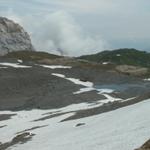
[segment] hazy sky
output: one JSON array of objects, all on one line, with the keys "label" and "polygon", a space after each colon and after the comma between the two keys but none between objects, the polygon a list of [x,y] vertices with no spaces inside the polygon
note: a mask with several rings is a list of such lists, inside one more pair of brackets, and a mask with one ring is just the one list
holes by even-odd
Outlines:
[{"label": "hazy sky", "polygon": [[0,12],[1,16],[6,16],[20,23],[31,35],[32,40],[37,50],[45,50],[50,52],[57,53],[57,51],[61,50],[67,55],[80,55],[86,53],[93,53],[101,51],[105,49],[111,49],[118,48],[131,47],[144,50],[150,50],[150,0],[0,0]]}]

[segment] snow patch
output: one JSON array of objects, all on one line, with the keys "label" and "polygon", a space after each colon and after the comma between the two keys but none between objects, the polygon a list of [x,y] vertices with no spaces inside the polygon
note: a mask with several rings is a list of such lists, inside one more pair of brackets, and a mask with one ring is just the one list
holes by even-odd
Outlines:
[{"label": "snow patch", "polygon": [[23,63],[23,60],[20,59],[16,60],[20,63]]},{"label": "snow patch", "polygon": [[93,83],[88,81],[81,81],[80,79],[70,78],[65,78],[68,80],[78,85],[80,85],[88,87],[92,87],[93,85]]},{"label": "snow patch", "polygon": [[98,94],[109,93],[107,94],[114,92],[114,90],[112,89],[101,89],[95,88],[93,83],[88,81],[82,81],[79,79],[71,78],[67,78],[65,75],[56,73],[52,73],[52,75],[62,78],[63,78],[72,82],[75,84],[84,86],[84,88],[80,88],[80,90],[72,93],[75,94],[80,94],[86,92],[95,91],[93,90],[98,91]]},{"label": "snow patch", "polygon": [[95,88],[99,93],[97,94],[101,94],[108,93],[109,94],[114,92],[114,90],[112,89],[99,89]]},{"label": "snow patch", "polygon": [[65,75],[56,73],[52,73],[53,76],[56,76],[61,78],[65,78]]},{"label": "snow patch", "polygon": [[93,85],[93,83],[88,81],[82,81],[79,79],[71,78],[67,78],[65,75],[56,73],[52,73],[52,75],[63,78],[72,82],[75,84],[80,85],[87,87],[92,87]]},{"label": "snow patch", "polygon": [[122,54],[117,54],[116,56],[120,57],[121,55]]},{"label": "snow patch", "polygon": [[9,67],[7,67],[0,67],[0,69],[5,69]]},{"label": "snow patch", "polygon": [[144,81],[150,81],[150,78],[146,78],[148,79],[144,79]]},{"label": "snow patch", "polygon": [[105,65],[109,64],[109,62],[104,62],[101,64]]},{"label": "snow patch", "polygon": [[11,67],[16,68],[31,68],[33,66],[29,66],[21,65],[17,63],[13,63],[1,62],[0,65]]},{"label": "snow patch", "polygon": [[71,69],[72,67],[71,66],[67,66],[57,65],[39,65],[45,68],[56,69]]},{"label": "snow patch", "polygon": [[85,87],[87,88],[82,88],[78,91],[77,92],[73,92],[73,94],[79,94],[87,92],[94,91],[96,89],[92,87]]}]

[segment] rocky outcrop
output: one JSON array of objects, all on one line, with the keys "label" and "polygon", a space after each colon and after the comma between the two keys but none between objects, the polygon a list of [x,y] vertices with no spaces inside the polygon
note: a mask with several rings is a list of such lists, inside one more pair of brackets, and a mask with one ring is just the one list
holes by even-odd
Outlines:
[{"label": "rocky outcrop", "polygon": [[8,53],[8,52],[17,51],[25,51],[23,50],[33,51],[34,49],[33,45],[32,45],[30,37],[28,33],[18,24],[17,24],[10,20],[6,18],[2,17],[0,17],[0,55],[4,55]]},{"label": "rocky outcrop", "polygon": [[0,143],[0,150],[5,150],[9,148],[10,147],[14,146],[18,144],[22,144],[27,142],[32,139],[33,135],[34,136],[36,135],[29,132],[24,132],[24,133],[17,135],[9,142],[4,143]]},{"label": "rocky outcrop", "polygon": [[128,65],[118,65],[116,68],[117,71],[122,73],[125,74],[136,76],[142,76],[148,73],[148,69],[143,67],[132,66]]},{"label": "rocky outcrop", "polygon": [[150,140],[147,141],[147,142],[143,144],[141,148],[135,150],[150,150]]}]

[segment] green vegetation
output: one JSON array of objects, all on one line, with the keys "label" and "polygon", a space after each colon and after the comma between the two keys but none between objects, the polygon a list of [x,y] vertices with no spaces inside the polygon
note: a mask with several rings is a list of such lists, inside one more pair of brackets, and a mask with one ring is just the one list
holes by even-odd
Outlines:
[{"label": "green vegetation", "polygon": [[47,53],[45,52],[30,51],[18,51],[16,52],[11,52],[4,56],[4,57],[8,58],[12,58],[21,59],[27,61],[36,61],[44,59],[52,59],[61,58],[61,56],[56,55]]},{"label": "green vegetation", "polygon": [[95,54],[91,55],[87,55],[79,57],[78,58],[78,59],[82,59],[94,62],[100,63],[107,62],[118,65],[124,65],[124,64],[128,65],[132,65],[137,66],[146,67],[150,68],[150,53],[144,51],[140,51],[135,49],[119,49],[117,50],[109,51],[105,51]]}]

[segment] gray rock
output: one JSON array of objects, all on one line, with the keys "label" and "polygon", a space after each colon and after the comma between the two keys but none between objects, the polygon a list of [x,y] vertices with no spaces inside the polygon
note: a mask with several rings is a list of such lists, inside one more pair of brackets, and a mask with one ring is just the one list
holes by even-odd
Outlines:
[{"label": "gray rock", "polygon": [[0,55],[4,55],[8,53],[8,52],[17,51],[22,51],[26,50],[30,51],[34,51],[34,48],[31,42],[30,36],[29,35],[19,24],[15,23],[12,21],[6,18],[2,17],[0,17]]},{"label": "gray rock", "polygon": [[116,70],[119,72],[130,75],[136,76],[140,76],[144,75],[148,73],[148,68],[134,66],[128,65],[120,65],[116,67]]},{"label": "gray rock", "polygon": [[148,141],[141,146],[141,148],[135,150],[150,150],[150,138]]}]

